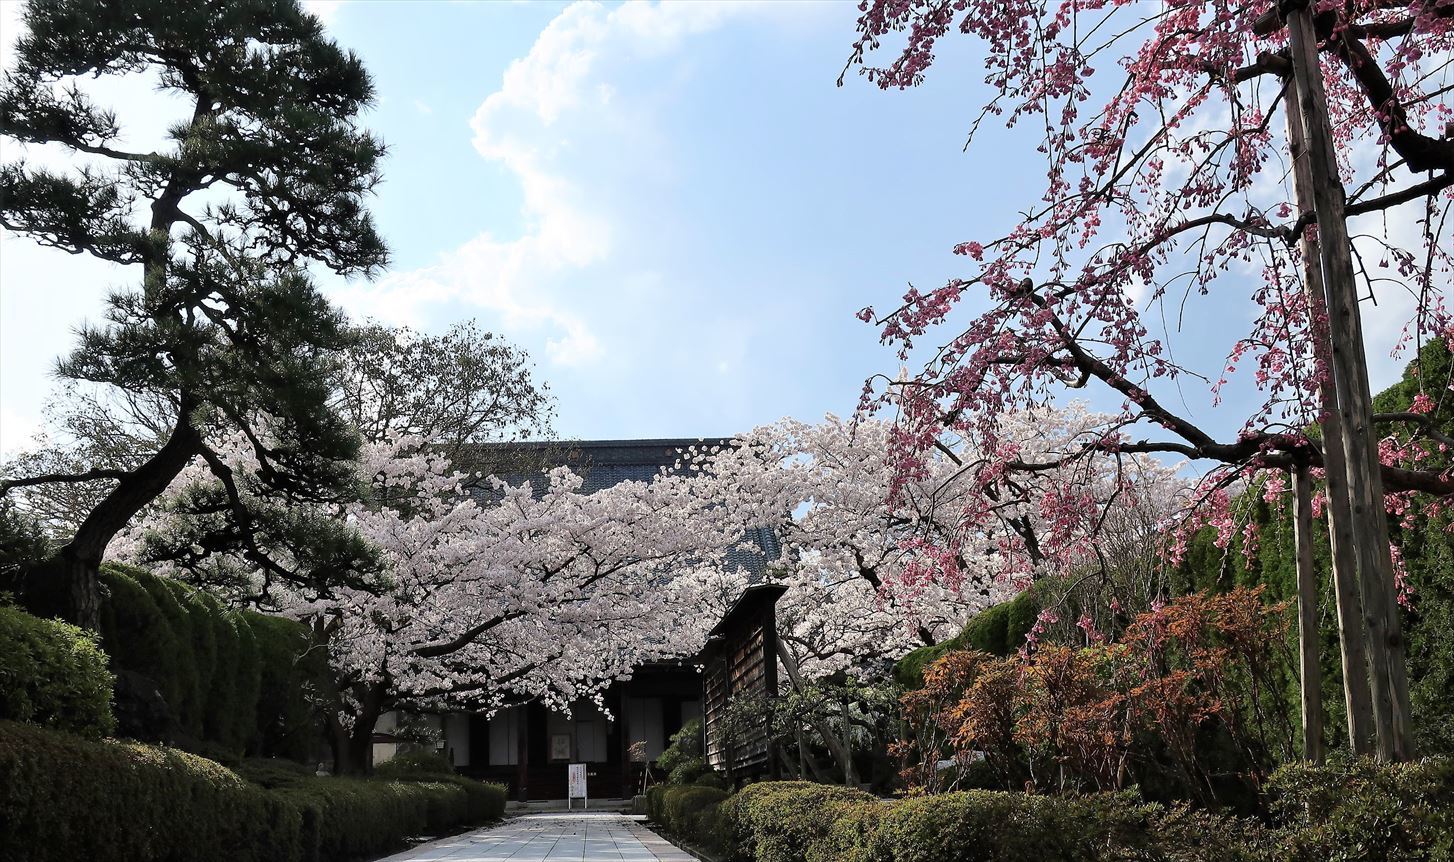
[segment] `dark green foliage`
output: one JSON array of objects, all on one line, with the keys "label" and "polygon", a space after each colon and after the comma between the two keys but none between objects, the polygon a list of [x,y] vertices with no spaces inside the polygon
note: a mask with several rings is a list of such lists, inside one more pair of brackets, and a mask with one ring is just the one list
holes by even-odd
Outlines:
[{"label": "dark green foliage", "polygon": [[450,775],[454,774],[454,770],[447,757],[443,752],[430,748],[411,748],[397,753],[387,761],[376,765],[374,769],[374,776],[389,778],[402,778],[406,777]]},{"label": "dark green foliage", "polygon": [[669,744],[657,758],[655,767],[667,773],[667,782],[671,784],[692,784],[712,771],[706,763],[704,745],[705,739],[702,719],[694,718],[684,723],[678,732],[672,735]]},{"label": "dark green foliage", "polygon": [[268,789],[274,789],[299,785],[314,777],[314,770],[307,765],[291,760],[276,758],[246,758],[239,761],[231,767],[237,774],[249,782]]},{"label": "dark green foliage", "polygon": [[679,841],[707,851],[719,851],[722,833],[720,819],[720,806],[730,795],[728,791],[719,788],[689,785],[658,785],[649,788],[647,793],[648,815],[650,819],[668,831]]},{"label": "dark green foliage", "polygon": [[865,837],[873,858],[891,859],[895,862],[1071,862],[1116,858],[1106,851],[1145,844],[1143,813],[1134,802],[1118,797],[1066,798],[997,791],[969,791],[906,800],[891,807],[872,834]]},{"label": "dark green foliage", "polygon": [[93,635],[77,627],[55,620],[44,620],[7,605],[0,605],[0,719],[26,722],[97,737],[110,733],[116,724],[112,713],[113,675],[107,670],[107,656],[98,646]]},{"label": "dark green foliage", "polygon": [[346,862],[351,859],[379,856],[397,848],[404,837],[441,833],[460,826],[483,824],[503,815],[506,793],[503,787],[474,782],[472,787],[464,784],[468,779],[453,781],[390,781],[330,777],[311,779],[273,791],[302,813],[304,858],[321,862]]},{"label": "dark green foliage", "polygon": [[917,649],[902,658],[895,666],[895,674],[899,684],[912,688],[922,685],[924,669],[947,652],[958,649],[970,649],[998,656],[1007,656],[1022,646],[1043,606],[1039,590],[1031,589],[1006,602],[988,608],[972,617],[961,632],[953,638],[942,643]]},{"label": "dark green foliage", "polygon": [[805,862],[809,848],[830,836],[842,806],[857,806],[873,801],[873,796],[855,789],[804,782],[769,782],[747,786],[722,804],[720,811],[721,842],[727,857],[735,862]]},{"label": "dark green foliage", "polygon": [[1047,796],[1005,791],[968,791],[881,802],[849,789],[785,782],[751,785],[720,805],[718,841],[724,858],[733,862],[1132,862],[1444,862],[1454,858],[1454,759],[1434,758],[1414,763],[1382,765],[1369,761],[1339,762],[1327,767],[1293,766],[1282,768],[1270,781],[1270,817],[1260,820],[1143,802],[1132,793]]},{"label": "dark green foliage", "polygon": [[169,749],[112,741],[91,742],[65,734],[0,722],[0,824],[0,857],[10,862],[137,862],[193,862],[205,859],[225,859],[243,862],[299,862],[301,814],[268,791],[250,785],[213,761]]},{"label": "dark green foliage", "polygon": [[1322,768],[1300,765],[1285,767],[1272,777],[1271,788],[1276,797],[1275,812],[1283,822],[1281,849],[1286,862],[1426,862],[1454,859],[1454,761],[1443,758],[1410,763],[1381,766],[1369,761],[1340,761]]},{"label": "dark green foliage", "polygon": [[10,862],[137,862],[190,862],[223,858],[245,862],[340,862],[383,855],[401,847],[407,837],[444,832],[497,820],[505,811],[506,789],[454,776],[414,781],[388,781],[314,777],[294,763],[253,759],[241,762],[236,773],[209,760],[171,749],[110,740],[89,742],[76,736],[0,721],[0,858]]},{"label": "dark green foliage", "polygon": [[319,712],[307,694],[327,675],[326,657],[321,649],[309,649],[312,640],[306,627],[292,620],[245,611],[240,614],[256,641],[260,668],[256,726],[260,737],[255,750],[261,754],[303,760],[309,758],[318,735]]},{"label": "dark green foliage", "polygon": [[[308,674],[320,672],[319,659],[300,660],[308,648],[307,630],[295,621],[227,610],[214,598],[177,581],[156,576],[137,568],[107,564],[100,575],[104,590],[100,632],[114,671],[128,682],[128,697],[117,696],[125,735],[145,741],[168,742],[227,761],[247,753],[305,758],[318,734],[316,714],[307,702]],[[130,700],[144,693],[149,683],[165,706],[162,715],[141,719]]]},{"label": "dark green foliage", "polygon": [[[52,549],[41,523],[29,514],[19,510],[10,497],[0,497],[0,594],[18,594],[24,586],[25,572],[48,557]],[[4,474],[10,471],[10,463],[4,466]]]}]

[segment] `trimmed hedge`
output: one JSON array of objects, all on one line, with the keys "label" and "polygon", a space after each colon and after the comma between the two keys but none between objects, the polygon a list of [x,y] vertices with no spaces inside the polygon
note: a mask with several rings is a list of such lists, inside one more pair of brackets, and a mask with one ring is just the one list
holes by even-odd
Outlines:
[{"label": "trimmed hedge", "polygon": [[731,794],[720,788],[695,785],[662,784],[647,788],[647,816],[686,843],[709,850],[721,850],[722,829],[719,807]]},{"label": "trimmed hedge", "polygon": [[316,713],[305,697],[311,682],[325,672],[322,659],[309,652],[309,632],[297,621],[226,609],[214,597],[173,579],[159,577],[139,568],[110,563],[102,567],[101,641],[111,659],[111,668],[126,685],[117,687],[117,702],[122,734],[146,741],[171,744],[231,762],[245,754],[307,758],[317,737]]},{"label": "trimmed hedge", "polygon": [[1287,860],[1358,862],[1412,862],[1454,859],[1454,759],[1444,757],[1403,764],[1379,765],[1369,761],[1338,762],[1325,767],[1287,766],[1273,774],[1270,783],[1276,797],[1274,811],[1283,823],[1281,846]]},{"label": "trimmed hedge", "polygon": [[11,606],[0,605],[0,719],[32,723],[94,737],[104,736],[116,728],[112,710],[113,675],[107,670],[107,657],[90,634],[77,627],[57,620],[44,620]]},{"label": "trimmed hedge", "polygon": [[877,805],[874,797],[857,789],[799,781],[761,783],[747,786],[722,804],[720,810],[721,833],[719,842],[726,858],[746,862],[821,862],[838,858],[843,836],[835,834],[835,824],[842,817],[861,818],[863,807]]},{"label": "trimmed hedge", "polygon": [[1322,767],[1286,766],[1272,778],[1271,822],[1146,803],[1130,793],[1077,796],[1047,796],[1001,791],[966,791],[887,802],[847,788],[777,781],[749,786],[719,806],[714,846],[728,862],[1171,862],[1446,862],[1454,858],[1454,759],[1436,758],[1415,763],[1384,766],[1367,760]]},{"label": "trimmed hedge", "polygon": [[269,792],[249,784],[220,764],[179,751],[133,743],[85,740],[76,736],[0,721],[0,848],[0,858],[13,862],[48,862],[145,860],[159,862],[224,859],[248,862],[301,862],[301,817],[298,810]]},{"label": "trimmed hedge", "polygon": [[315,777],[287,761],[249,760],[238,765],[242,776],[212,761],[171,749],[109,740],[97,741],[9,722],[0,722],[0,858],[9,862],[176,860],[222,859],[265,862],[341,862],[386,854],[400,847],[408,837],[440,833],[497,819],[504,812],[506,789],[451,775],[400,781]]}]

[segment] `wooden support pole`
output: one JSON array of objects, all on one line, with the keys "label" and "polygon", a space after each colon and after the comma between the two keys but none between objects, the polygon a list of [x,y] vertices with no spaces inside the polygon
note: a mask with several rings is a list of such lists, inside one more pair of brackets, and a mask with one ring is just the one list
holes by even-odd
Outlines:
[{"label": "wooden support pole", "polygon": [[1342,427],[1354,541],[1368,635],[1370,678],[1378,758],[1385,761],[1404,760],[1414,756],[1402,633],[1396,603],[1380,466],[1373,437],[1371,399],[1345,209],[1346,192],[1338,173],[1315,32],[1308,0],[1293,0],[1282,7],[1288,24],[1292,63],[1297,89],[1297,108],[1302,115],[1318,230],[1322,273],[1328,308],[1332,371]]},{"label": "wooden support pole", "polygon": [[[1353,531],[1353,516],[1347,488],[1347,472],[1341,417],[1336,404],[1336,392],[1327,375],[1331,374],[1332,360],[1326,321],[1326,300],[1321,268],[1321,253],[1314,229],[1307,228],[1300,239],[1304,288],[1307,294],[1315,365],[1325,374],[1319,388],[1330,545],[1348,737],[1352,753],[1372,756],[1375,732],[1369,676],[1364,617]],[[1293,161],[1293,179],[1299,213],[1314,212],[1313,181],[1301,111],[1293,97],[1287,111],[1288,138]],[[1298,535],[1299,566],[1302,559],[1304,536]],[[1311,532],[1305,537],[1311,554]],[[1300,596],[1302,572],[1299,568]]]},{"label": "wooden support pole", "polygon": [[1318,578],[1314,566],[1313,543],[1312,485],[1307,465],[1298,465],[1293,474],[1294,529],[1297,552],[1296,565],[1298,606],[1301,709],[1305,760],[1320,765],[1323,760],[1323,715],[1321,695],[1321,673],[1318,644]]}]

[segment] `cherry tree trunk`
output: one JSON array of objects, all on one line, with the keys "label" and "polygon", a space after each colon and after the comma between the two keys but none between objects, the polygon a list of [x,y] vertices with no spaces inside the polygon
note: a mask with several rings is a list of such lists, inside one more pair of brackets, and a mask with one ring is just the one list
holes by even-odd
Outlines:
[{"label": "cherry tree trunk", "polygon": [[[822,738],[826,747],[842,772],[845,784],[851,786],[858,784],[852,757],[851,746],[839,738],[828,721],[817,719],[809,719],[814,729]],[[777,651],[784,668],[794,688],[801,692],[804,688],[799,666],[789,650],[779,637]],[[844,715],[845,738],[848,732],[847,715]]]},{"label": "cherry tree trunk", "polygon": [[351,731],[340,724],[333,725],[330,737],[330,744],[333,755],[333,774],[338,775],[363,776],[370,774],[372,767],[372,723],[368,723],[366,731],[364,722],[357,722]]},{"label": "cherry tree trunk", "polygon": [[[1351,751],[1359,755],[1372,755],[1375,731],[1369,680],[1367,637],[1353,530],[1353,516],[1348,493],[1347,464],[1336,391],[1326,378],[1319,385],[1323,453],[1329,514],[1328,523],[1348,737]],[[1300,245],[1304,283],[1314,335],[1313,354],[1317,365],[1327,373],[1333,361],[1327,335],[1325,290],[1322,275],[1320,246],[1312,230],[1304,230]],[[1313,180],[1302,114],[1294,105],[1287,112],[1288,137],[1293,158],[1295,192],[1300,213],[1315,212]],[[1303,536],[1298,536],[1300,597],[1301,593]],[[1307,552],[1311,554],[1311,533],[1307,533]]]},{"label": "cherry tree trunk", "polygon": [[1371,399],[1349,235],[1346,227],[1345,192],[1337,167],[1312,14],[1305,1],[1287,10],[1291,54],[1299,109],[1308,146],[1306,156],[1311,174],[1323,280],[1329,315],[1329,344],[1346,461],[1347,490],[1369,645],[1369,671],[1378,757],[1385,762],[1413,757],[1403,639],[1396,606],[1392,564],[1378,455],[1373,436]]},{"label": "cherry tree trunk", "polygon": [[1305,759],[1318,765],[1323,761],[1323,714],[1321,696],[1321,670],[1319,662],[1317,609],[1318,579],[1314,564],[1313,540],[1312,486],[1307,466],[1303,465],[1294,470],[1293,492],[1298,608],[1298,628],[1302,730]]}]

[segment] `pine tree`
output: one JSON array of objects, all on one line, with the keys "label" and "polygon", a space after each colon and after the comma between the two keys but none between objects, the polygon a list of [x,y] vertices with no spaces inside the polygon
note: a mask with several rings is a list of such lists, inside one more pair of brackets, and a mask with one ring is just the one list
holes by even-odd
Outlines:
[{"label": "pine tree", "polygon": [[[328,370],[350,337],[341,317],[316,290],[305,269],[311,262],[343,275],[372,275],[386,263],[386,250],[363,203],[375,184],[384,147],[357,122],[374,91],[360,60],[328,39],[319,21],[290,0],[179,4],[165,0],[31,0],[22,18],[28,32],[16,43],[14,67],[0,85],[0,134],[26,144],[63,144],[80,166],[63,173],[16,162],[0,167],[0,224],[43,245],[112,262],[140,275],[138,285],[111,294],[106,325],[81,331],[79,347],[57,369],[63,378],[157,396],[172,412],[164,442],[133,468],[100,466],[77,473],[7,476],[0,491],[41,484],[105,480],[110,488],[47,562],[28,573],[26,599],[33,608],[95,627],[98,568],[109,542],[187,466],[200,457],[228,491],[215,502],[245,534],[256,522],[233,489],[238,479],[215,448],[216,441],[245,439],[256,462],[255,477],[282,501],[325,501],[351,495],[357,434],[329,406]],[[162,90],[187,98],[190,116],[170,129],[166,146],[150,153],[120,149],[122,115],[93,101],[83,88],[88,77],[157,73]],[[357,543],[322,536],[331,553],[363,554]]]}]

